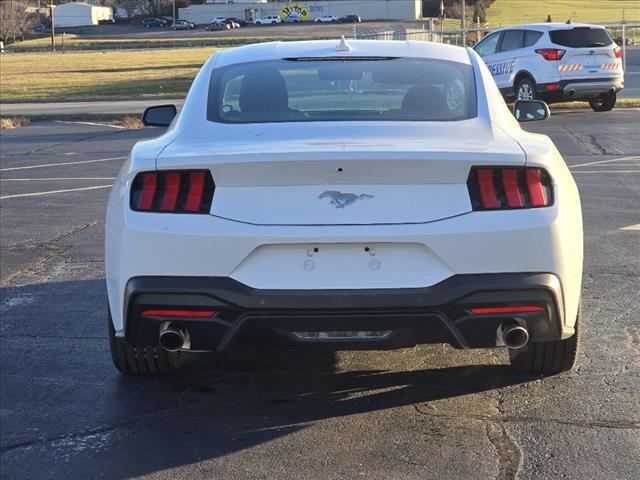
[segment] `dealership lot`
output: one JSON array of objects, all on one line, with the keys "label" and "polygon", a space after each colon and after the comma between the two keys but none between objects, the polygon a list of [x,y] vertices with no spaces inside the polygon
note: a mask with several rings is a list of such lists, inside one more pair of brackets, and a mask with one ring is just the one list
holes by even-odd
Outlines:
[{"label": "dealership lot", "polygon": [[41,122],[2,133],[0,172],[0,213],[2,221],[0,385],[2,436],[0,447],[1,472],[8,478],[125,478],[145,475],[151,478],[439,478],[445,470],[450,478],[606,478],[635,479],[640,468],[640,206],[640,139],[638,135],[639,109],[621,109],[594,115],[590,110],[553,114],[550,120],[528,128],[551,136],[572,169],[581,192],[585,225],[585,266],[583,300],[584,343],[575,372],[548,378],[530,377],[510,373],[505,351],[459,351],[438,345],[388,352],[300,352],[248,347],[231,355],[222,369],[209,366],[207,357],[192,358],[181,372],[168,378],[125,378],[111,366],[106,335],[106,300],[102,250],[105,206],[109,187],[134,141],[159,134],[154,128],[135,131],[87,123]]}]

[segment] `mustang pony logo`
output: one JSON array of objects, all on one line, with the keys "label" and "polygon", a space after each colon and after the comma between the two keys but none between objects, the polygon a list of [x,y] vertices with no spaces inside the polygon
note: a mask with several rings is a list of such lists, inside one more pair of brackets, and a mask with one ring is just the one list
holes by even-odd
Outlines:
[{"label": "mustang pony logo", "polygon": [[358,195],[351,193],[344,193],[337,191],[326,191],[319,195],[319,199],[327,198],[327,197],[331,198],[330,205],[331,205],[337,208],[344,208],[352,204],[358,200],[367,199],[371,199],[375,197],[373,195],[365,194]]}]

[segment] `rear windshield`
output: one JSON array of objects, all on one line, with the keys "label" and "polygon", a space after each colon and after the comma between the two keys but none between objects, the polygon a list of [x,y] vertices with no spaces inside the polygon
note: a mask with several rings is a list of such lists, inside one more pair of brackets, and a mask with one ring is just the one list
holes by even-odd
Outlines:
[{"label": "rear windshield", "polygon": [[475,86],[472,67],[458,62],[411,58],[380,58],[362,57],[358,59],[326,59],[302,58],[243,63],[215,69],[211,79],[208,102],[208,120],[216,122],[237,123],[336,121],[453,121],[476,117],[476,103]]},{"label": "rear windshield", "polygon": [[549,33],[552,42],[558,45],[575,48],[598,47],[611,45],[613,42],[607,31],[603,28],[577,27],[573,29],[566,29],[551,31]]}]

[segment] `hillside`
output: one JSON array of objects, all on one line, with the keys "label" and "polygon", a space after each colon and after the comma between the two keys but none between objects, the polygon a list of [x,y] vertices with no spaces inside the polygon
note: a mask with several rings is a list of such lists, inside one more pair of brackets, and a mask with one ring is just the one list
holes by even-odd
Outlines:
[{"label": "hillside", "polygon": [[564,22],[570,18],[575,11],[574,21],[579,22],[615,21],[621,20],[623,8],[627,20],[640,20],[640,0],[592,0],[588,2],[581,0],[548,0],[542,1],[520,0],[495,0],[487,11],[487,20],[491,26],[509,25],[525,23],[541,22],[546,20],[547,15],[551,15],[554,21]]}]

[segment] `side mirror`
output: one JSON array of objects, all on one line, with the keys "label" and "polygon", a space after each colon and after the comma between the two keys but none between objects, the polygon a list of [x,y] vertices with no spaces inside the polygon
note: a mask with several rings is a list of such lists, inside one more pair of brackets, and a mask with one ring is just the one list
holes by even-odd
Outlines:
[{"label": "side mirror", "polygon": [[513,113],[516,119],[520,122],[538,121],[547,119],[550,115],[550,111],[548,106],[544,101],[536,100],[517,100],[514,105]]},{"label": "side mirror", "polygon": [[175,105],[161,105],[159,106],[154,106],[146,108],[142,117],[142,121],[145,126],[168,127],[178,112]]}]

